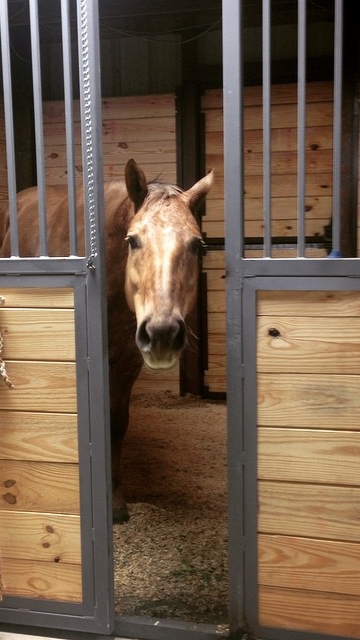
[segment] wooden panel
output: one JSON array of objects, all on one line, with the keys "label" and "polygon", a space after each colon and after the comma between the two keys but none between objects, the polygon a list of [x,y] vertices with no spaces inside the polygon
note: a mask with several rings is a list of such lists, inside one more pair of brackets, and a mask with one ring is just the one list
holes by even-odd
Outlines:
[{"label": "wooden panel", "polygon": [[77,408],[76,393],[76,367],[74,363],[9,361],[6,365],[8,376],[15,386],[12,390],[0,383],[0,406],[2,410],[52,412],[61,413],[76,413]]},{"label": "wooden panel", "polygon": [[[298,96],[296,84],[279,84],[272,86],[271,96],[272,104],[295,103],[296,105]],[[333,91],[331,83],[326,80],[321,82],[312,82],[307,85],[307,102],[313,102],[329,100],[333,100]],[[223,105],[223,94],[222,89],[211,89],[206,91],[203,97],[202,106],[205,110],[210,109],[221,109]],[[244,104],[248,106],[255,105],[261,105],[263,101],[263,95],[261,86],[244,87]]]},{"label": "wooden panel", "polygon": [[0,455],[1,459],[18,460],[25,460],[57,462],[78,462],[78,445],[77,418],[76,414],[44,413],[31,413],[0,410]]},{"label": "wooden panel", "polygon": [[360,597],[338,594],[323,593],[309,590],[286,589],[271,587],[261,587],[259,599],[259,619],[261,626],[278,627],[287,629],[307,631],[313,634],[318,633],[343,637],[359,638],[360,618]]},{"label": "wooden panel", "polygon": [[81,565],[67,564],[55,561],[51,562],[30,561],[4,557],[2,560],[2,577],[4,584],[3,595],[9,596],[60,601],[78,602],[82,602],[82,580]]},{"label": "wooden panel", "polygon": [[80,510],[79,495],[79,469],[77,464],[69,464],[53,462],[49,463],[29,461],[0,460],[0,481],[2,488],[2,494],[0,500],[0,511],[32,511],[68,514],[79,514]]},{"label": "wooden panel", "polygon": [[5,308],[20,308],[24,307],[31,308],[74,308],[74,289],[66,288],[6,288],[5,287],[0,290],[0,294],[5,298]]},{"label": "wooden panel", "polygon": [[308,317],[303,316],[285,316],[287,318],[263,316],[258,319],[257,338],[257,364],[259,372],[320,373],[330,373],[355,374],[360,371],[360,317],[322,317],[320,323],[318,317]]},{"label": "wooden panel", "polygon": [[332,593],[340,593],[360,596],[360,545],[352,543],[273,535],[259,535],[259,584],[292,589],[302,589]]},{"label": "wooden panel", "polygon": [[258,292],[257,297],[257,315],[296,316],[301,317],[305,316],[328,317],[340,317],[347,316],[356,317],[360,316],[360,291],[275,291],[271,290]]},{"label": "wooden panel", "polygon": [[[129,96],[105,98],[102,101],[102,112],[103,118],[112,120],[117,119],[125,120],[129,118],[134,119],[146,117],[146,114],[155,110],[158,118],[162,118],[174,115],[174,94],[170,93],[161,95],[147,95]],[[43,115],[44,123],[55,122],[63,122],[65,116],[64,101],[48,101],[43,103]],[[74,116],[74,121],[80,122],[80,106],[78,100],[74,100],[73,106]]]},{"label": "wooden panel", "polygon": [[360,425],[360,375],[354,375],[348,376],[344,375],[296,374],[276,374],[258,374],[258,425],[263,426],[282,426],[293,427],[342,429],[346,430],[353,429],[358,430]]},{"label": "wooden panel", "polygon": [[72,309],[43,309],[39,310],[25,309],[10,309],[3,306],[0,310],[0,331],[4,339],[2,355],[3,359],[40,360],[75,361],[74,313]]},{"label": "wooden panel", "polygon": [[1,511],[0,547],[2,552],[2,558],[12,558],[53,563],[79,564],[81,556],[80,523],[80,517],[76,515],[60,515],[44,513],[9,512]]},{"label": "wooden panel", "polygon": [[259,481],[258,485],[259,503],[259,516],[258,529],[260,533],[268,533],[337,540],[351,542],[359,542],[360,487],[325,486],[312,484],[295,484],[283,482]]},{"label": "wooden panel", "polygon": [[306,429],[287,429],[259,428],[258,433],[258,479],[329,484],[355,485],[360,486],[360,431],[354,432]]}]

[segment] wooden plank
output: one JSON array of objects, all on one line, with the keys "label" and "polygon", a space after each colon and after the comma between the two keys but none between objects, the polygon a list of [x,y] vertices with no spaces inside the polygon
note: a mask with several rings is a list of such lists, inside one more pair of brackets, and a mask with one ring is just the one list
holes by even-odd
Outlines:
[{"label": "wooden plank", "polygon": [[360,317],[322,317],[320,324],[317,316],[287,316],[283,318],[276,316],[262,316],[257,319],[257,368],[258,372],[301,373],[330,373],[355,374],[360,371]]},{"label": "wooden plank", "polygon": [[73,289],[67,288],[10,288],[4,287],[0,289],[0,293],[5,299],[5,308],[20,308],[24,307],[31,308],[74,308],[74,293]]},{"label": "wooden plank", "polygon": [[6,511],[1,511],[0,547],[2,552],[2,558],[10,558],[51,563],[80,564],[81,558],[80,515],[62,515],[46,513],[34,513]]},{"label": "wooden plank", "polygon": [[[175,140],[176,134],[175,120],[174,116],[161,118],[151,117],[136,120],[133,118],[122,120],[117,119],[111,120],[104,120],[102,124],[102,130],[103,142],[107,143],[111,142],[116,144],[142,140],[154,141],[169,140]],[[55,146],[64,143],[65,135],[65,125],[62,121],[58,123],[44,123],[44,135],[46,147]],[[74,123],[74,139],[79,141],[81,134],[81,130],[80,123]]]},{"label": "wooden plank", "polygon": [[[159,119],[170,115],[174,115],[175,111],[175,97],[173,93],[168,94],[154,95],[120,96],[102,99],[102,117],[109,119],[125,119],[129,118],[134,119],[146,117],[149,113],[155,114]],[[63,122],[65,118],[64,109],[64,101],[44,101],[43,106],[43,118],[45,124],[53,122]],[[80,122],[80,109],[79,100],[74,100],[73,105],[73,114],[75,122]]]},{"label": "wooden plank", "polygon": [[6,460],[0,460],[0,480],[2,488],[2,493],[0,501],[0,511],[30,511],[67,514],[80,514],[79,491],[79,469],[77,464],[49,462]]},{"label": "wooden plank", "polygon": [[[147,178],[150,180],[154,179],[159,176],[162,176],[164,180],[165,180],[172,184],[176,184],[176,169],[172,166],[167,166],[164,164],[160,163],[146,166],[142,166]],[[67,171],[66,167],[60,167],[56,168],[46,167],[46,178],[49,184],[56,185],[65,183],[67,178]],[[118,180],[122,180],[124,176],[124,171],[126,162],[122,165],[108,165],[104,166],[104,181]],[[80,184],[82,180],[82,167],[77,167],[75,175],[78,184]]]},{"label": "wooden plank", "polygon": [[[310,150],[325,149],[331,150],[333,146],[333,128],[330,126],[314,126],[308,125],[306,129],[306,148]],[[285,128],[274,129],[271,134],[271,150],[274,155],[278,152],[297,150],[297,131],[296,127],[283,127]],[[244,132],[244,143],[245,157],[249,154],[262,152],[263,148],[263,129],[252,129]],[[206,132],[206,155],[218,154],[223,157],[223,130],[219,131],[210,131]]]},{"label": "wooden plank", "polygon": [[[330,197],[332,194],[332,174],[328,173],[323,173],[319,174],[315,173],[308,176],[306,187],[306,197],[320,197],[325,196]],[[296,174],[289,174],[284,181],[284,176],[274,175],[272,181],[272,195],[274,198],[293,197],[296,192],[297,178]],[[263,189],[262,176],[245,176],[245,198],[257,198],[262,197]],[[224,188],[218,174],[211,191],[213,198],[224,199]]]},{"label": "wooden plank", "polygon": [[258,481],[259,510],[258,515],[258,533],[264,533],[305,537],[310,537],[350,542],[359,542],[359,521],[360,487],[334,486],[266,481]]},{"label": "wooden plank", "polygon": [[28,413],[24,411],[0,411],[0,455],[1,459],[18,460],[49,461],[54,462],[67,462],[74,463],[78,462],[78,443],[77,418],[76,414],[36,413]]},{"label": "wooden plank", "polygon": [[[322,220],[323,224],[327,224],[331,217],[331,209],[332,203],[331,198],[327,196],[321,197],[306,198],[306,222],[315,219]],[[272,220],[280,220],[297,219],[298,203],[296,196],[282,198],[273,198],[271,203],[272,205]],[[244,202],[245,208],[245,213],[244,217],[246,221],[255,220],[263,220],[263,198],[246,198]],[[202,220],[222,220],[224,216],[224,202],[218,199],[212,198],[210,192],[206,202],[206,210]]]},{"label": "wooden plank", "polygon": [[259,623],[264,626],[304,631],[310,633],[321,633],[333,636],[354,638],[359,639],[360,617],[360,598],[356,596],[343,595],[293,589],[287,589],[272,587],[261,587],[259,595]]},{"label": "wooden plank", "polygon": [[[319,82],[311,82],[307,83],[307,102],[313,102],[329,100],[333,101],[333,87],[332,82],[325,81]],[[278,84],[271,87],[271,99],[273,104],[277,103],[282,104],[286,102],[297,104],[298,94],[297,84]],[[221,88],[216,89],[209,89],[205,91],[202,97],[202,108],[207,109],[222,108],[223,104],[223,92]],[[261,105],[263,100],[262,86],[249,86],[244,88],[244,104],[248,106],[255,105]]]},{"label": "wooden plank", "polygon": [[2,357],[5,359],[75,361],[75,326],[74,311],[70,309],[44,309],[38,310],[0,307],[0,329],[3,339]]},{"label": "wooden plank", "polygon": [[[271,129],[296,128],[297,124],[297,110],[295,104],[273,104],[271,111]],[[307,104],[307,121],[312,127],[327,126],[332,126],[333,112],[333,105],[331,101],[320,101]],[[244,106],[244,130],[262,130],[262,106],[252,105]],[[206,114],[206,132],[223,131],[223,116],[222,112],[219,108],[218,110],[209,110]]]},{"label": "wooden plank", "polygon": [[48,562],[30,561],[4,557],[2,560],[2,577],[4,584],[4,588],[3,595],[11,597],[19,597],[33,599],[42,599],[58,601],[75,602],[82,602],[82,573],[80,565],[70,564],[66,564],[62,562]]},{"label": "wooden plank", "polygon": [[76,386],[76,367],[74,363],[10,361],[6,363],[7,373],[15,388],[11,389],[0,383],[0,408],[15,411],[33,411],[63,413],[76,413],[77,409]]},{"label": "wooden plank", "polygon": [[360,486],[360,431],[335,431],[329,430],[258,428],[258,478],[262,480],[274,480]]},{"label": "wooden plank", "polygon": [[[103,162],[105,165],[118,164],[125,164],[129,159],[135,157],[139,164],[155,164],[160,160],[167,163],[176,163],[176,148],[173,140],[157,141],[144,141],[133,141],[128,144],[124,141],[117,144],[107,142],[103,144]],[[45,146],[45,158],[47,166],[52,167],[66,166],[66,144],[60,144],[56,146]],[[75,164],[82,166],[82,161],[81,146],[75,143]]]},{"label": "wooden plank", "polygon": [[258,378],[258,426],[318,428],[356,430],[360,429],[360,375],[347,376],[343,375],[314,374],[310,373],[302,374],[265,374],[259,373]]},{"label": "wooden plank", "polygon": [[295,316],[302,317],[312,316],[319,317],[343,317],[345,316],[356,317],[360,316],[360,291],[280,291],[271,290],[267,291],[259,291],[257,295],[257,315]]},{"label": "wooden plank", "polygon": [[[283,238],[291,237],[292,238],[297,236],[298,220],[289,218],[286,220],[278,220],[272,217],[271,231],[272,237]],[[202,230],[209,237],[225,237],[225,220],[213,221],[203,217],[202,224]],[[312,219],[305,222],[305,232],[306,236],[322,238],[324,231],[324,225],[328,223],[330,216],[325,219]],[[246,238],[261,238],[264,234],[264,224],[262,220],[257,220],[249,221],[245,220],[244,228]]]},{"label": "wooden plank", "polygon": [[227,388],[226,385],[226,372],[224,371],[220,373],[214,373],[210,371],[204,371],[204,385],[210,392],[221,393],[226,393]]},{"label": "wooden plank", "polygon": [[223,290],[221,291],[208,289],[207,302],[207,313],[226,313],[226,308],[225,291]]},{"label": "wooden plank", "polygon": [[268,586],[316,591],[322,591],[330,593],[347,594],[360,596],[360,544],[325,540],[316,540],[307,538],[270,535],[258,535],[259,561],[259,584]]}]

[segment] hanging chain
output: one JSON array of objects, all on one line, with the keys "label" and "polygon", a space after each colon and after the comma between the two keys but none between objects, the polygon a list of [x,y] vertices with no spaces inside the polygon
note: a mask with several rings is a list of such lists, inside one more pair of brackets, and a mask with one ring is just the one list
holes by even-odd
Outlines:
[{"label": "hanging chain", "polygon": [[87,261],[87,267],[91,270],[95,270],[95,265],[94,261],[97,255],[96,211],[94,191],[94,172],[93,159],[92,136],[93,126],[91,108],[91,94],[90,75],[89,54],[87,0],[81,0],[80,6],[81,38],[82,79],[83,93],[84,123],[84,131],[85,145],[84,156],[86,168],[86,176],[87,180],[84,186],[87,190],[89,225],[90,251]]},{"label": "hanging chain", "polygon": [[[3,338],[1,332],[0,333],[0,376],[8,387],[12,389],[14,388],[14,386],[8,376],[6,370],[5,363],[1,357],[1,355],[3,347]],[[5,303],[5,299],[4,297],[0,295],[0,306],[3,306]]]}]

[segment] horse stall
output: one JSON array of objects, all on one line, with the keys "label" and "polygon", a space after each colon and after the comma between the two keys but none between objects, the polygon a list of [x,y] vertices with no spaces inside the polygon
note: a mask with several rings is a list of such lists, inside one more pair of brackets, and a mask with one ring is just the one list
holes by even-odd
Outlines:
[{"label": "horse stall", "polygon": [[[219,637],[272,640],[343,640],[360,637],[358,500],[359,406],[359,194],[358,58],[359,9],[347,0],[312,3],[294,0],[219,1],[147,2],[9,0],[0,4],[3,101],[0,123],[0,237],[7,235],[0,263],[0,476],[3,492],[0,507],[0,633],[31,633],[67,638],[116,636],[160,640],[212,640]],[[107,261],[106,183],[124,178],[133,157],[150,181],[179,184],[186,192],[213,168],[216,177],[197,216],[204,242],[200,256],[199,295],[187,321],[189,336],[179,364],[162,372],[143,367],[132,390],[129,429],[122,448],[121,483],[131,519],[121,524],[112,520],[117,489],[111,479],[111,443],[112,381],[106,283],[113,277]],[[22,254],[23,242],[14,193],[37,183],[39,255]],[[53,254],[46,187],[68,188],[68,249]],[[76,187],[84,185],[84,226],[79,239]],[[30,214],[25,220],[26,240],[33,238]]]}]

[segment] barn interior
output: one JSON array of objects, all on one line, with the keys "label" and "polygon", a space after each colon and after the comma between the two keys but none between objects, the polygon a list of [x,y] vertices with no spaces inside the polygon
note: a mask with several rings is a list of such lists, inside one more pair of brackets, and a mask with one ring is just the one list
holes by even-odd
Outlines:
[{"label": "barn interior", "polygon": [[[195,623],[216,624],[220,633],[228,624],[227,603],[226,401],[224,223],[222,189],[213,198],[211,218],[202,217],[206,246],[198,305],[188,323],[197,338],[186,351],[179,369],[167,377],[152,377],[145,371],[134,388],[131,422],[124,453],[125,490],[132,514],[129,524],[114,526],[115,600],[117,615],[179,619]],[[137,153],[151,172],[166,171],[185,189],[214,164],[221,184],[223,177],[223,151],[221,145],[209,150],[206,141],[206,112],[211,112],[221,119],[222,63],[222,9],[220,0],[103,0],[99,3],[101,51],[101,99],[159,97],[172,95],[174,149],[167,167],[163,140],[149,149],[122,138],[118,142],[120,158],[113,162],[119,172],[128,158]],[[9,0],[9,22],[11,35],[17,184],[19,190],[36,184],[36,166],[34,148],[33,88],[31,65],[28,0]],[[322,93],[319,101],[332,101],[323,87],[331,86],[334,64],[334,4],[325,0],[308,1],[307,80]],[[39,1],[42,74],[42,97],[46,111],[63,101],[61,14],[60,2]],[[293,87],[297,77],[297,1],[275,0],[271,3],[272,19],[272,84]],[[262,8],[259,0],[244,0],[244,79],[246,87],[260,88],[262,81]],[[344,66],[344,121],[352,146],[354,138],[354,120],[346,117],[357,91],[358,59],[358,6],[345,1],[345,26],[347,38]],[[354,200],[352,178],[358,159],[344,149],[349,189],[344,183],[343,255],[356,256],[357,204]],[[309,254],[324,258],[329,250],[330,209],[325,207],[315,223],[308,226],[307,241]],[[296,241],[293,224],[285,220],[274,232],[274,250],[291,252]],[[72,12],[74,72],[73,81],[74,100],[78,99],[76,3]],[[58,150],[48,150],[48,182],[64,180],[64,170],[52,165]],[[252,226],[246,238],[248,252],[262,250],[261,228]],[[135,101],[118,103],[120,108],[128,109],[127,118],[138,108]],[[204,321],[204,313],[210,312],[213,321]]]}]

